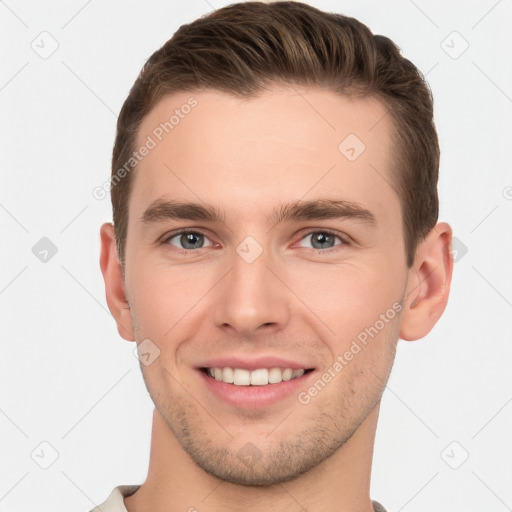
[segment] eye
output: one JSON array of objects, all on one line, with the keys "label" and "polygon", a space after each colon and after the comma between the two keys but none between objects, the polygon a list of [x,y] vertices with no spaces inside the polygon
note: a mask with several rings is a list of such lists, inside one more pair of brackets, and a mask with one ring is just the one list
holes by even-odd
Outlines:
[{"label": "eye", "polygon": [[[301,240],[301,242],[310,238],[311,240],[311,248],[319,250],[326,249],[331,249],[338,245],[344,245],[346,242],[338,235],[330,231],[326,230],[320,231],[314,231],[307,234]],[[337,239],[341,242],[336,245],[335,241]]]},{"label": "eye", "polygon": [[178,248],[180,249],[193,250],[200,249],[204,247],[208,247],[212,245],[211,241],[203,234],[199,232],[193,231],[181,231],[168,236],[163,242]]}]

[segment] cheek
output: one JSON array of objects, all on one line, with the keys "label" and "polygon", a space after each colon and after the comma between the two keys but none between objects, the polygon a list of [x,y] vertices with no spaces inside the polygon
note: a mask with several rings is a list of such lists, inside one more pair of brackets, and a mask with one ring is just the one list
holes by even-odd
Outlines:
[{"label": "cheek", "polygon": [[127,286],[130,294],[133,310],[136,314],[138,324],[142,335],[157,340],[169,337],[174,332],[183,328],[187,318],[197,313],[199,304],[212,288],[215,281],[214,269],[190,265],[173,266],[167,263],[150,262],[150,258],[145,260],[141,258],[138,264],[133,265],[131,273],[127,277]]},{"label": "cheek", "polygon": [[347,340],[355,336],[362,330],[378,321],[381,315],[389,311],[388,317],[395,318],[397,305],[402,299],[405,282],[399,271],[388,267],[388,271],[382,272],[379,265],[342,263],[338,265],[325,264],[312,266],[309,270],[306,265],[288,272],[286,279],[296,294],[317,317],[316,322],[322,322],[328,326],[337,340]]},{"label": "cheek", "polygon": [[380,396],[389,377],[395,356],[400,324],[400,311],[392,307],[376,317],[362,314],[357,319],[358,324],[352,324],[344,329],[342,335],[331,338],[329,343],[332,355],[332,359],[324,371],[336,376],[332,392],[338,396],[350,396],[349,401],[357,410],[361,410]]},{"label": "cheek", "polygon": [[[282,294],[274,300],[290,301],[291,321],[293,325],[304,320],[313,325],[317,325],[327,338],[333,336],[336,341],[349,340],[358,335],[363,329],[372,325],[398,301],[403,297],[404,279],[398,261],[385,261],[381,254],[339,263],[323,263],[301,260],[273,265],[274,269],[293,292],[283,288]],[[127,277],[127,284],[132,305],[136,314],[142,336],[159,340],[178,334],[183,335],[185,330],[192,329],[191,319],[208,321],[209,309],[215,307],[208,296],[210,291],[218,292],[216,285],[229,267],[224,267],[220,262],[174,265],[141,254],[132,260],[133,264]]]}]

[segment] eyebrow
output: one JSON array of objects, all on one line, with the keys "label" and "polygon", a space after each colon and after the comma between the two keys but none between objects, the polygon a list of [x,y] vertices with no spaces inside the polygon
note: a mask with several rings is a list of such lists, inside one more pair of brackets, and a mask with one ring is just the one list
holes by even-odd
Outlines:
[{"label": "eyebrow", "polygon": [[[345,218],[359,220],[373,227],[378,223],[374,214],[357,203],[352,201],[329,199],[317,199],[319,200],[304,201],[300,200],[285,204],[273,210],[266,220],[269,224],[276,224],[291,221],[336,219]],[[140,217],[140,221],[145,224],[156,223],[172,219],[225,223],[225,216],[223,212],[209,204],[157,199],[153,201]]]}]

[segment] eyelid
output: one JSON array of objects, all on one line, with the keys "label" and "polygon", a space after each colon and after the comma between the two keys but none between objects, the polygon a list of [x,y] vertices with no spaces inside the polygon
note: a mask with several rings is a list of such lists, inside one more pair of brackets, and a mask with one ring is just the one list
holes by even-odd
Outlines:
[{"label": "eyelid", "polygon": [[[328,228],[305,228],[307,231],[302,231],[297,242],[294,245],[300,242],[307,237],[316,233],[322,233],[334,236],[342,242],[333,247],[325,249],[308,248],[317,252],[329,252],[334,250],[338,247],[351,244],[352,240],[348,235]],[[184,233],[190,233],[199,234],[208,239],[211,243],[211,247],[218,245],[210,239],[209,235],[203,230],[199,228],[187,227],[183,228],[180,228],[164,235],[159,243],[164,245],[166,244],[176,248],[176,250],[183,252],[193,252],[198,251],[203,248],[192,250],[183,249],[171,245],[169,242],[172,238]]]},{"label": "eyelid", "polygon": [[332,251],[341,246],[348,245],[351,243],[351,239],[346,235],[335,230],[327,228],[308,228],[308,230],[302,233],[297,243],[301,242],[303,240],[307,237],[313,234],[318,233],[328,234],[337,238],[342,242],[330,248],[325,249],[321,249],[309,248],[312,250],[319,252],[328,252]]},{"label": "eyelid", "polygon": [[[201,235],[208,239],[211,243],[211,246],[214,246],[216,244],[210,238],[203,230],[196,228],[191,228],[185,227],[187,228],[181,228],[173,231],[164,235],[163,236],[158,243],[161,244],[166,244],[176,248],[178,250],[184,252],[193,252],[192,250],[188,250],[173,246],[168,242],[173,238],[181,234],[186,233],[192,233]],[[200,249],[196,249],[193,251],[197,251]]]}]

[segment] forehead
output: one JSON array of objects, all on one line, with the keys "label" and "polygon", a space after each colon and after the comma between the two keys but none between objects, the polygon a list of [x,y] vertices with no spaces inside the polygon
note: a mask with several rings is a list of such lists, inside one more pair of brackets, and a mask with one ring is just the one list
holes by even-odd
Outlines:
[{"label": "forehead", "polygon": [[385,105],[375,99],[350,99],[330,91],[317,89],[282,86],[265,91],[255,98],[242,98],[212,90],[178,93],[164,97],[143,120],[137,138],[137,148],[148,147],[136,168],[130,203],[130,210],[137,215],[151,202],[160,197],[213,203],[241,219],[250,214],[243,207],[272,208],[276,203],[319,196],[337,196],[363,204],[374,203],[375,207],[390,201],[398,202],[391,173],[393,150],[391,135],[392,122]]}]

